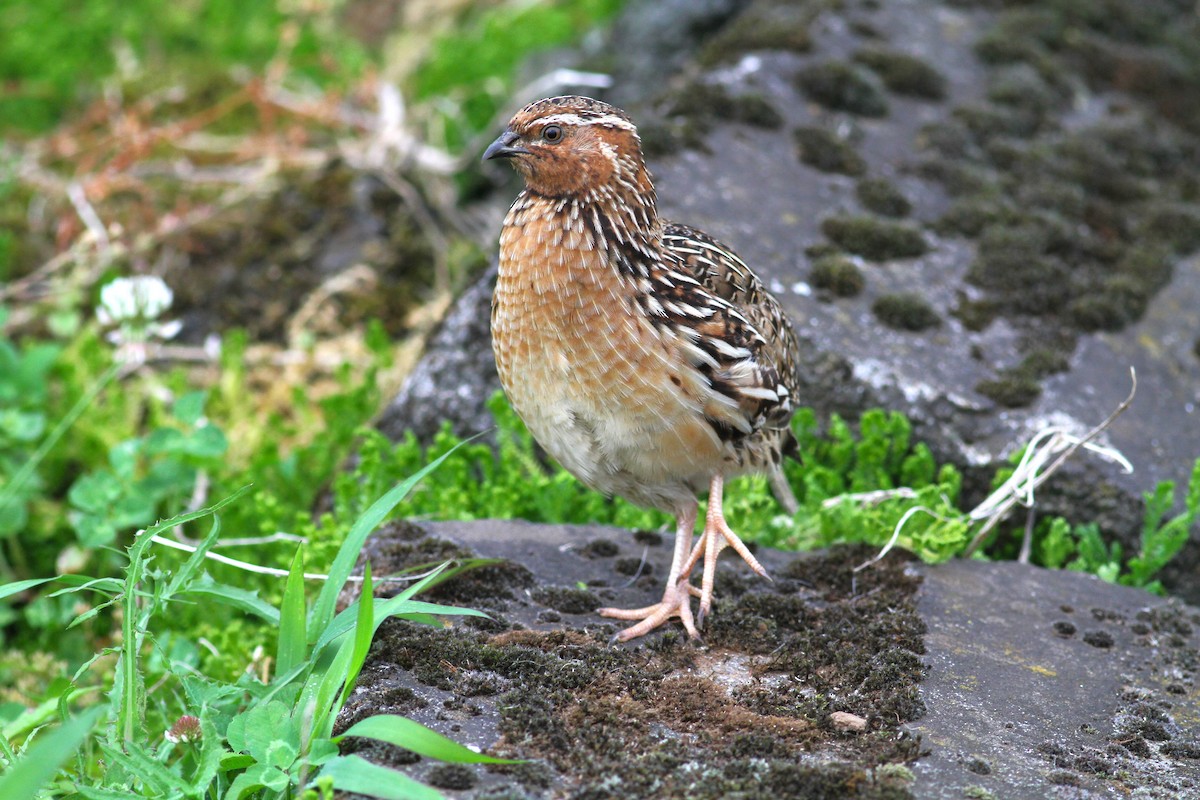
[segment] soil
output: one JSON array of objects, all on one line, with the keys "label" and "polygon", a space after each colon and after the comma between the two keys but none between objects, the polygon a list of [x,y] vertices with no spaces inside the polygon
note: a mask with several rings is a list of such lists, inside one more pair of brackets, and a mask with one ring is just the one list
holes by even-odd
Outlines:
[{"label": "soil", "polygon": [[449,558],[501,559],[435,587],[424,599],[485,610],[489,619],[455,618],[443,628],[393,620],[383,623],[356,689],[337,722],[338,731],[373,713],[404,714],[487,754],[524,759],[518,766],[464,766],[430,762],[400,748],[347,739],[342,748],[403,771],[456,798],[779,798],[874,798],[1056,800],[1132,797],[1163,800],[1200,795],[1200,610],[1086,575],[1005,562],[961,561],[924,566],[897,552],[856,576],[852,569],[874,554],[861,547],[798,555],[763,549],[756,553],[774,579],[763,581],[728,553],[718,568],[715,606],[700,645],[687,640],[676,620],[634,644],[612,645],[616,625],[594,613],[597,606],[637,607],[657,601],[672,549],[669,537],[596,526],[554,526],[486,519],[469,523],[392,523],[375,534],[363,549],[375,575]]},{"label": "soil", "polygon": [[[600,528],[566,528],[491,521],[471,524],[391,525],[374,536],[363,552],[376,574],[469,553],[468,541],[483,545],[483,555],[513,559],[437,586],[426,599],[487,610],[490,620],[462,619],[443,629],[392,619],[381,627],[355,693],[338,721],[338,731],[375,712],[402,713],[495,755],[529,760],[518,766],[443,767],[425,763],[406,751],[359,740],[343,745],[445,789],[451,797],[506,798],[908,798],[908,764],[919,756],[921,743],[901,729],[925,712],[920,696],[924,626],[915,611],[919,578],[904,558],[853,577],[852,568],[871,555],[865,548],[841,548],[817,555],[760,554],[775,580],[765,582],[731,559],[723,560],[717,580],[718,606],[704,630],[703,645],[688,640],[676,622],[628,646],[609,644],[618,627],[594,613],[598,605],[641,606],[657,600],[670,556],[670,541],[642,545],[622,531]],[[647,566],[627,577],[631,560]]]}]

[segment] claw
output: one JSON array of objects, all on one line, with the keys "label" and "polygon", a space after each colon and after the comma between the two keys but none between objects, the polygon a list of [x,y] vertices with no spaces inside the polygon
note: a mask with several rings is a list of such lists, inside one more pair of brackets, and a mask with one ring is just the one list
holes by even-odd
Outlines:
[{"label": "claw", "polygon": [[696,590],[684,579],[673,585],[668,585],[661,601],[654,605],[636,609],[603,608],[598,611],[600,615],[611,618],[629,620],[639,620],[638,623],[617,633],[613,638],[612,643],[628,641],[646,634],[676,616],[680,618],[690,638],[695,639],[700,638],[691,609],[691,598]]}]

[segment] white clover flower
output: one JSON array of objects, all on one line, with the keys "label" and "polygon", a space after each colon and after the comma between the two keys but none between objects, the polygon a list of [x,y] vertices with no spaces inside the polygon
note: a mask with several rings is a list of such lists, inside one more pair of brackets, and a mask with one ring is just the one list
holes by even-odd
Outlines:
[{"label": "white clover flower", "polygon": [[97,311],[97,315],[101,323],[107,325],[129,321],[154,320],[170,307],[173,301],[173,293],[163,280],[156,276],[136,276],[127,278],[116,278],[101,289],[101,304]]},{"label": "white clover flower", "polygon": [[182,326],[180,321],[155,322],[173,303],[173,292],[162,279],[156,276],[135,276],[115,279],[101,289],[100,304],[96,311],[97,318],[101,324],[106,326],[117,325],[119,329],[109,334],[109,339],[119,345],[145,341],[151,338],[170,339],[178,333]]}]

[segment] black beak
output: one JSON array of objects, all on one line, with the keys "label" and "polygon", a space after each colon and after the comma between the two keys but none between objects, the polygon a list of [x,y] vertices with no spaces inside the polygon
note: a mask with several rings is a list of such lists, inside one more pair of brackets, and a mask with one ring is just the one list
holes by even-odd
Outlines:
[{"label": "black beak", "polygon": [[483,161],[498,158],[508,158],[529,153],[527,149],[512,146],[521,139],[518,134],[510,130],[506,130],[486,149],[483,155]]}]

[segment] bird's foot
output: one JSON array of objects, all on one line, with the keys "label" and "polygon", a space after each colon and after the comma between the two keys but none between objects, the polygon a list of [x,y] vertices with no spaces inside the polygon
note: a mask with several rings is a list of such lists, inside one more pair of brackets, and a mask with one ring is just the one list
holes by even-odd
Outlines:
[{"label": "bird's foot", "polygon": [[680,618],[689,637],[696,640],[700,638],[691,607],[691,597],[700,595],[700,590],[690,584],[686,577],[673,583],[669,583],[660,602],[654,605],[636,609],[601,608],[598,613],[606,617],[627,620],[639,620],[639,622],[621,631],[614,636],[614,642],[624,642],[644,635],[676,616]]},{"label": "bird's foot", "polygon": [[700,589],[698,593],[700,600],[697,623],[701,627],[712,608],[717,558],[722,549],[728,546],[735,550],[753,571],[760,576],[771,580],[766,570],[733,530],[726,523],[721,509],[719,495],[715,503],[711,502],[704,529],[682,570],[683,575],[688,576],[699,561],[703,560],[703,571]]}]

